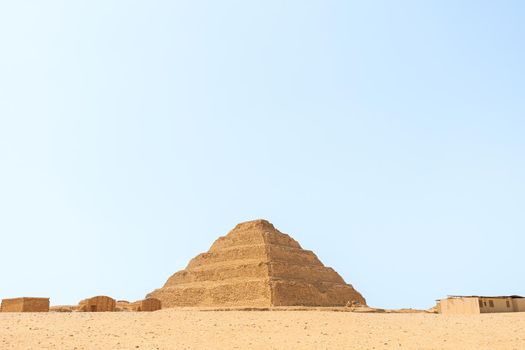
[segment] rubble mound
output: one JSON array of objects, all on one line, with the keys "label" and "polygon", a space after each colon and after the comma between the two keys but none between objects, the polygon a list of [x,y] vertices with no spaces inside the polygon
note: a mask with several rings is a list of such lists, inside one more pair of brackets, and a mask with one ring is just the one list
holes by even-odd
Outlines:
[{"label": "rubble mound", "polygon": [[199,255],[190,261],[187,267],[171,276],[163,287],[148,294],[146,298],[155,298],[160,300],[163,308],[170,307],[240,307],[303,306],[344,306],[349,303],[366,305],[365,299],[332,268],[325,267],[313,252],[302,249],[298,242],[277,230],[272,224],[265,220],[256,220],[239,224],[225,236],[218,238],[207,252]]},{"label": "rubble mound", "polygon": [[131,304],[130,305],[132,311],[141,312],[150,312],[158,310],[162,309],[161,308],[161,301],[157,299],[153,298],[149,298],[141,300],[135,302]]}]

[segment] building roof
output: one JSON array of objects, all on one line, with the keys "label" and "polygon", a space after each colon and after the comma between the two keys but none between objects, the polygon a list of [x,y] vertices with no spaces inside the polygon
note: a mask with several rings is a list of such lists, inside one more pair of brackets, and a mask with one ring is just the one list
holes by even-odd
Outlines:
[{"label": "building roof", "polygon": [[468,296],[456,295],[448,295],[447,298],[489,298],[493,299],[502,298],[508,299],[506,298],[524,298],[523,296],[517,295],[499,296],[488,296],[472,295]]},{"label": "building roof", "polygon": [[8,301],[31,300],[48,300],[51,298],[41,297],[17,297],[15,298],[7,298],[1,299],[7,301]]}]

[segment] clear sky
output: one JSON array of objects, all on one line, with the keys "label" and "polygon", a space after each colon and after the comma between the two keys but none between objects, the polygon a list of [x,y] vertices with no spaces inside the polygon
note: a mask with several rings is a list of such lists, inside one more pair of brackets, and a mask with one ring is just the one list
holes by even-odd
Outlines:
[{"label": "clear sky", "polygon": [[435,299],[450,294],[525,294],[523,274],[525,233],[525,1],[227,1],[29,1],[0,1],[0,297],[49,296],[53,304],[73,303],[98,293],[132,301],[161,286],[166,279],[241,221],[264,217],[312,251],[358,289],[373,307],[431,307]]}]

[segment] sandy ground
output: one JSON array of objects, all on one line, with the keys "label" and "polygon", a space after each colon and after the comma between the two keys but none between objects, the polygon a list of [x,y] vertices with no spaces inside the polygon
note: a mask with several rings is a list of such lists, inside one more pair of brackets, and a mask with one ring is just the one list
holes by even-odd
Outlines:
[{"label": "sandy ground", "polygon": [[454,349],[525,349],[525,313],[490,314],[466,316],[447,316],[432,314],[364,314],[344,312],[314,311],[195,311],[164,310],[151,313],[59,313],[38,314],[0,313],[0,349],[207,349]]}]

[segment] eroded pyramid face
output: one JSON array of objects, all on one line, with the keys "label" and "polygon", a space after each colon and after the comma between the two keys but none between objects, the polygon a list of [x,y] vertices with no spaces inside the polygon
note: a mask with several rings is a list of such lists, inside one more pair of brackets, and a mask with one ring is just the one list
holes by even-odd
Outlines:
[{"label": "eroded pyramid face", "polygon": [[349,303],[367,304],[361,294],[348,284],[332,269],[324,266],[313,252],[302,249],[298,242],[289,236],[278,231],[272,224],[265,220],[257,220],[239,224],[225,236],[216,240],[208,252],[199,255],[190,261],[187,267],[171,276],[162,288],[156,290],[146,296],[161,300],[163,307],[193,306],[208,307],[259,307],[282,306],[343,306]]}]

